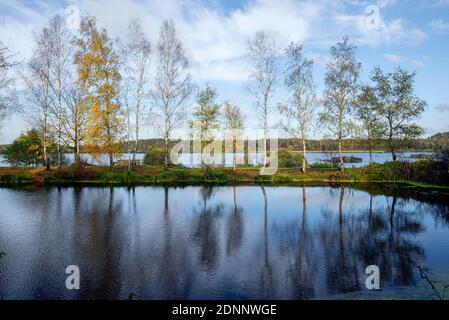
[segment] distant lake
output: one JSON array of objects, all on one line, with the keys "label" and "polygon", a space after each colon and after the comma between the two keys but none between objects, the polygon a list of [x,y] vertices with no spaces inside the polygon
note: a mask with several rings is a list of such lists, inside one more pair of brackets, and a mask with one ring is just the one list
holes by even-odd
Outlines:
[{"label": "distant lake", "polygon": [[[378,192],[374,195],[350,187],[277,187],[241,186],[237,187],[141,187],[131,188],[69,187],[30,189],[0,188],[0,251],[5,253],[0,259],[0,299],[127,299],[131,294],[138,299],[295,299],[368,297],[383,298],[432,299],[432,290],[420,276],[419,267],[429,268],[433,280],[449,280],[449,197],[431,198],[431,194],[419,196],[406,193],[404,188],[384,195]],[[367,265],[378,265],[381,273],[381,291],[369,291],[365,286]],[[67,265],[78,265],[81,273],[80,291],[69,291],[65,287]]]},{"label": "distant lake", "polygon": [[[314,153],[307,153],[307,160],[309,164],[322,162],[338,156],[337,152],[329,153],[318,152]],[[362,159],[362,162],[353,164],[349,163],[345,164],[345,167],[359,167],[368,165],[370,161],[369,152],[348,152],[343,155],[346,156],[354,156]],[[183,154],[179,159],[180,163],[188,167],[197,167],[200,162],[200,154]],[[403,152],[397,154],[399,161],[416,161],[420,159],[411,157],[414,155],[431,155],[434,153],[426,152]],[[99,159],[93,159],[91,155],[87,154],[82,154],[82,158],[89,163],[97,165],[109,165],[109,159],[107,155],[100,156]],[[391,153],[372,153],[373,162],[384,163],[392,160]],[[254,165],[261,162],[263,158],[261,154],[254,154],[249,162]],[[225,166],[232,166],[232,161],[233,157],[232,153],[227,153],[225,156]],[[4,156],[0,155],[0,166],[9,166],[9,164],[5,161]],[[119,157],[115,158],[115,161],[122,159],[125,160],[130,156],[126,153],[124,153]],[[136,159],[143,161],[145,154],[141,153],[136,154]],[[65,154],[69,163],[73,162],[73,154]],[[222,163],[221,157],[216,157],[214,161],[218,164]],[[244,159],[244,154],[237,154],[237,159]]]}]

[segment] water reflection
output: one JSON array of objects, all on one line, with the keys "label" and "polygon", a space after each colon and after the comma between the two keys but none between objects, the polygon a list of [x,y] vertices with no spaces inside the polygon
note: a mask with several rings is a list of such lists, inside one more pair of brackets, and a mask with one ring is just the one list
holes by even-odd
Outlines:
[{"label": "water reflection", "polygon": [[[0,251],[5,253],[0,259],[0,299],[24,298],[29,299],[59,298],[64,299],[197,299],[313,299],[365,291],[365,268],[373,263],[381,268],[381,287],[390,292],[407,286],[428,298],[429,291],[423,293],[417,265],[422,265],[447,274],[449,270],[449,214],[447,198],[420,194],[412,195],[397,191],[365,192],[341,185],[332,187],[197,187],[179,188],[157,187],[119,188],[51,188],[32,191],[0,188],[2,207],[0,214]],[[65,290],[65,267],[72,264],[79,265],[81,272],[81,289],[76,291]]]}]

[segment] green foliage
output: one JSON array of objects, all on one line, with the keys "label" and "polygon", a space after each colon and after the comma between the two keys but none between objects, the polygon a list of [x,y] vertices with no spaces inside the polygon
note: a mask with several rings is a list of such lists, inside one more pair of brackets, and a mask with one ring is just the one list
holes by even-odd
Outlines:
[{"label": "green foliage", "polygon": [[[38,131],[33,128],[26,133],[21,135],[13,141],[14,142],[5,149],[6,160],[14,167],[21,166],[34,166],[45,165],[44,149],[42,141]],[[47,141],[47,161],[49,165],[57,165],[57,152],[56,143],[53,141]],[[67,162],[63,154],[62,159],[63,164]]]},{"label": "green foliage", "polygon": [[131,185],[143,182],[145,180],[140,176],[136,175],[135,173],[130,171],[127,171],[123,173],[111,173],[111,172],[99,174],[96,178],[103,183],[111,184],[112,183],[114,184]]},{"label": "green foliage", "polygon": [[301,167],[303,159],[302,154],[298,153],[294,153],[290,150],[286,148],[280,148],[278,151],[278,166],[281,168],[290,168]]},{"label": "green foliage", "polygon": [[229,175],[227,173],[218,171],[211,171],[209,170],[204,173],[204,180],[207,182],[223,183],[227,183],[230,179]]},{"label": "green foliage", "polygon": [[163,165],[164,163],[164,159],[165,155],[164,150],[163,148],[152,147],[148,147],[146,155],[145,153],[144,162],[144,164],[149,165]]},{"label": "green foliage", "polygon": [[311,167],[315,169],[336,169],[337,167],[337,165],[333,163],[327,162],[318,162],[311,165]]},{"label": "green foliage", "polygon": [[396,69],[393,73],[384,74],[380,68],[376,68],[371,75],[371,80],[374,85],[368,89],[370,93],[366,103],[374,107],[378,115],[380,128],[379,132],[384,133],[383,138],[388,139],[389,148],[392,153],[393,161],[396,161],[396,150],[407,141],[414,139],[423,134],[423,129],[413,122],[423,113],[428,104],[414,94],[415,78],[416,74],[414,72],[410,73],[401,68]]},{"label": "green foliage", "polygon": [[194,118],[190,123],[192,134],[197,138],[201,140],[202,148],[206,144],[211,142],[215,137],[220,125],[218,117],[220,113],[220,105],[216,101],[218,95],[217,90],[206,85],[206,88],[200,91],[197,96],[197,105],[193,114]]},{"label": "green foliage", "polygon": [[264,183],[271,182],[272,178],[272,176],[264,175],[258,175],[255,177],[255,181],[258,183]]},{"label": "green foliage", "polygon": [[4,175],[0,175],[0,184],[15,185],[30,183],[34,180],[31,176],[24,174],[6,174]]},{"label": "green foliage", "polygon": [[272,175],[271,181],[273,182],[282,183],[291,182],[295,179],[289,175],[287,174],[277,174],[273,176]]},{"label": "green foliage", "polygon": [[397,161],[381,164],[373,163],[363,168],[351,170],[351,176],[356,180],[363,181],[396,182],[417,182],[437,184],[449,185],[449,162],[439,159],[434,160],[426,160],[414,162],[401,162]]}]

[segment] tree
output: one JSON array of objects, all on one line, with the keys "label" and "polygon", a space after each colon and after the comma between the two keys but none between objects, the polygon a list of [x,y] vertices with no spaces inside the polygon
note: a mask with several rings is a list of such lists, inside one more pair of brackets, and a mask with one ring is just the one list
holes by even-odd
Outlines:
[{"label": "tree", "polygon": [[56,140],[58,160],[58,167],[61,168],[62,164],[62,149],[64,130],[64,117],[66,105],[70,102],[66,96],[69,84],[69,81],[72,81],[73,74],[71,74],[73,55],[72,36],[65,23],[65,19],[58,14],[50,20],[49,27],[44,31],[42,40],[49,49],[46,51],[50,56],[50,69],[48,82],[51,90],[51,99],[50,110],[54,120],[54,125],[52,126]]},{"label": "tree", "polygon": [[240,109],[238,106],[233,104],[226,100],[223,105],[224,121],[224,127],[228,130],[231,135],[231,139],[233,156],[233,168],[234,174],[236,171],[236,155],[237,143],[239,139],[242,139],[241,135],[242,135],[244,128],[244,118]]},{"label": "tree", "polygon": [[[134,143],[132,146],[133,161],[135,161],[143,118],[145,109],[148,105],[146,98],[149,91],[148,85],[149,83],[149,73],[151,61],[151,46],[149,41],[143,32],[141,24],[139,20],[134,19],[129,22],[127,41],[124,50],[124,57],[125,70],[124,85],[125,89],[123,92],[125,104],[127,110],[128,126],[128,141],[131,136],[131,130],[133,129]],[[134,116],[134,128],[131,129],[130,116]]]},{"label": "tree", "polygon": [[189,63],[181,43],[177,37],[174,24],[169,20],[165,20],[161,26],[159,38],[158,49],[159,54],[156,81],[156,87],[153,93],[156,106],[158,110],[158,114],[162,121],[156,124],[162,134],[164,141],[165,154],[164,165],[164,170],[168,170],[169,160],[169,147],[170,139],[174,130],[181,124],[185,117],[185,104],[190,95],[191,89],[191,82],[189,68]]},{"label": "tree", "polygon": [[349,116],[356,102],[359,87],[358,82],[361,69],[361,65],[356,59],[356,47],[349,42],[349,39],[346,35],[341,42],[331,48],[331,60],[326,67],[324,101],[324,111],[320,115],[320,121],[338,140],[338,144],[340,164],[340,169],[343,170],[344,160],[342,154],[342,147],[343,139],[350,135],[353,124]]},{"label": "tree", "polygon": [[195,107],[193,115],[194,119],[190,121],[190,126],[193,131],[193,135],[200,140],[201,146],[201,151],[208,144],[212,142],[215,138],[220,125],[218,118],[220,111],[220,105],[216,101],[218,95],[217,90],[207,85],[205,89],[199,91],[196,98],[197,106]]},{"label": "tree", "polygon": [[415,72],[410,73],[400,68],[396,69],[393,73],[384,74],[380,68],[376,68],[373,72],[371,78],[374,84],[372,97],[374,105],[380,115],[382,130],[387,141],[391,152],[393,161],[397,160],[396,152],[398,147],[403,141],[419,137],[424,131],[412,121],[420,116],[425,109],[427,103],[417,97],[414,93]]},{"label": "tree", "polygon": [[374,103],[373,90],[370,86],[363,86],[357,101],[355,109],[355,114],[356,118],[360,121],[361,125],[362,135],[366,139],[368,147],[370,159],[370,162],[372,162],[372,153],[374,141],[379,139],[381,135],[381,129],[380,118],[379,114],[378,109]]},{"label": "tree", "polygon": [[14,55],[10,52],[9,48],[0,41],[0,122],[6,117],[7,112],[15,102],[15,96],[12,91],[13,78],[9,71],[19,63],[12,61]]},{"label": "tree", "polygon": [[276,81],[277,70],[279,59],[279,53],[274,40],[264,31],[258,31],[253,40],[248,40],[248,57],[250,65],[251,65],[249,77],[250,84],[248,90],[255,98],[255,106],[257,111],[258,111],[264,134],[263,140],[264,148],[264,155],[263,166],[265,167],[267,163],[267,144],[269,125],[269,115],[274,109],[270,102],[270,100],[274,92]]},{"label": "tree", "polygon": [[87,115],[88,108],[84,102],[84,92],[82,86],[81,88],[78,81],[70,85],[70,86],[67,90],[66,96],[67,106],[63,111],[63,132],[62,132],[65,143],[72,151],[74,156],[74,164],[78,165],[82,164],[80,155],[81,151],[81,147],[86,137]]},{"label": "tree", "polygon": [[302,141],[303,153],[302,172],[305,173],[306,169],[306,135],[310,130],[313,123],[314,113],[317,101],[315,91],[315,87],[313,81],[313,60],[304,57],[302,45],[291,43],[286,50],[287,66],[285,83],[291,95],[288,103],[279,105],[280,113],[286,116],[287,120],[285,124],[281,122],[281,127],[291,136],[300,138]]},{"label": "tree", "polygon": [[7,147],[4,152],[7,161],[13,166],[24,166],[53,165],[58,163],[57,147],[55,141],[47,141],[47,147],[46,152],[49,156],[44,159],[44,152],[41,137],[43,136],[35,129],[31,129],[25,134],[20,135],[17,139],[14,140],[12,144]]},{"label": "tree", "polygon": [[51,58],[50,47],[48,44],[48,29],[44,28],[35,38],[36,44],[36,48],[28,62],[26,71],[20,74],[26,86],[25,94],[29,105],[23,110],[27,122],[33,127],[37,129],[37,133],[39,134],[43,149],[43,163],[48,171],[50,168],[50,164],[47,160],[47,147],[51,132],[51,115],[50,111],[51,97],[50,78]]},{"label": "tree", "polygon": [[121,77],[119,70],[119,59],[113,47],[113,43],[108,36],[106,30],[97,31],[94,17],[84,17],[80,25],[81,36],[77,41],[79,49],[76,55],[76,62],[78,69],[78,80],[85,85],[87,94],[84,100],[88,106],[87,121],[86,144],[86,148],[93,156],[97,157],[102,154],[108,154],[109,158],[109,167],[112,171],[114,160],[114,156],[120,153],[123,139],[124,123],[119,101],[119,89]]}]

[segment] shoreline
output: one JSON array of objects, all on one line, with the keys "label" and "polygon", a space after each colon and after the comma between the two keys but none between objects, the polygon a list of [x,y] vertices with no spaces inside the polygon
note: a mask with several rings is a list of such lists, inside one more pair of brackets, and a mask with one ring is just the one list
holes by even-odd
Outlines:
[{"label": "shoreline", "polygon": [[207,170],[187,168],[170,168],[167,172],[156,166],[138,166],[132,172],[123,167],[114,167],[111,173],[108,167],[93,166],[77,169],[70,167],[64,167],[59,171],[54,166],[48,172],[42,167],[13,168],[9,167],[0,167],[0,187],[21,186],[33,185],[38,187],[57,186],[109,186],[113,187],[132,186],[198,186],[207,185],[228,186],[255,185],[278,186],[289,186],[351,184],[394,185],[403,185],[414,188],[441,191],[449,190],[449,185],[430,183],[425,181],[401,179],[377,179],[373,176],[367,175],[370,169],[366,167],[358,168],[349,168],[344,170],[345,177],[341,177],[341,172],[337,169],[323,169],[309,168],[304,175],[299,168],[280,168],[274,176],[260,176],[258,167],[247,167],[237,168],[235,174],[231,168],[216,168]]}]

